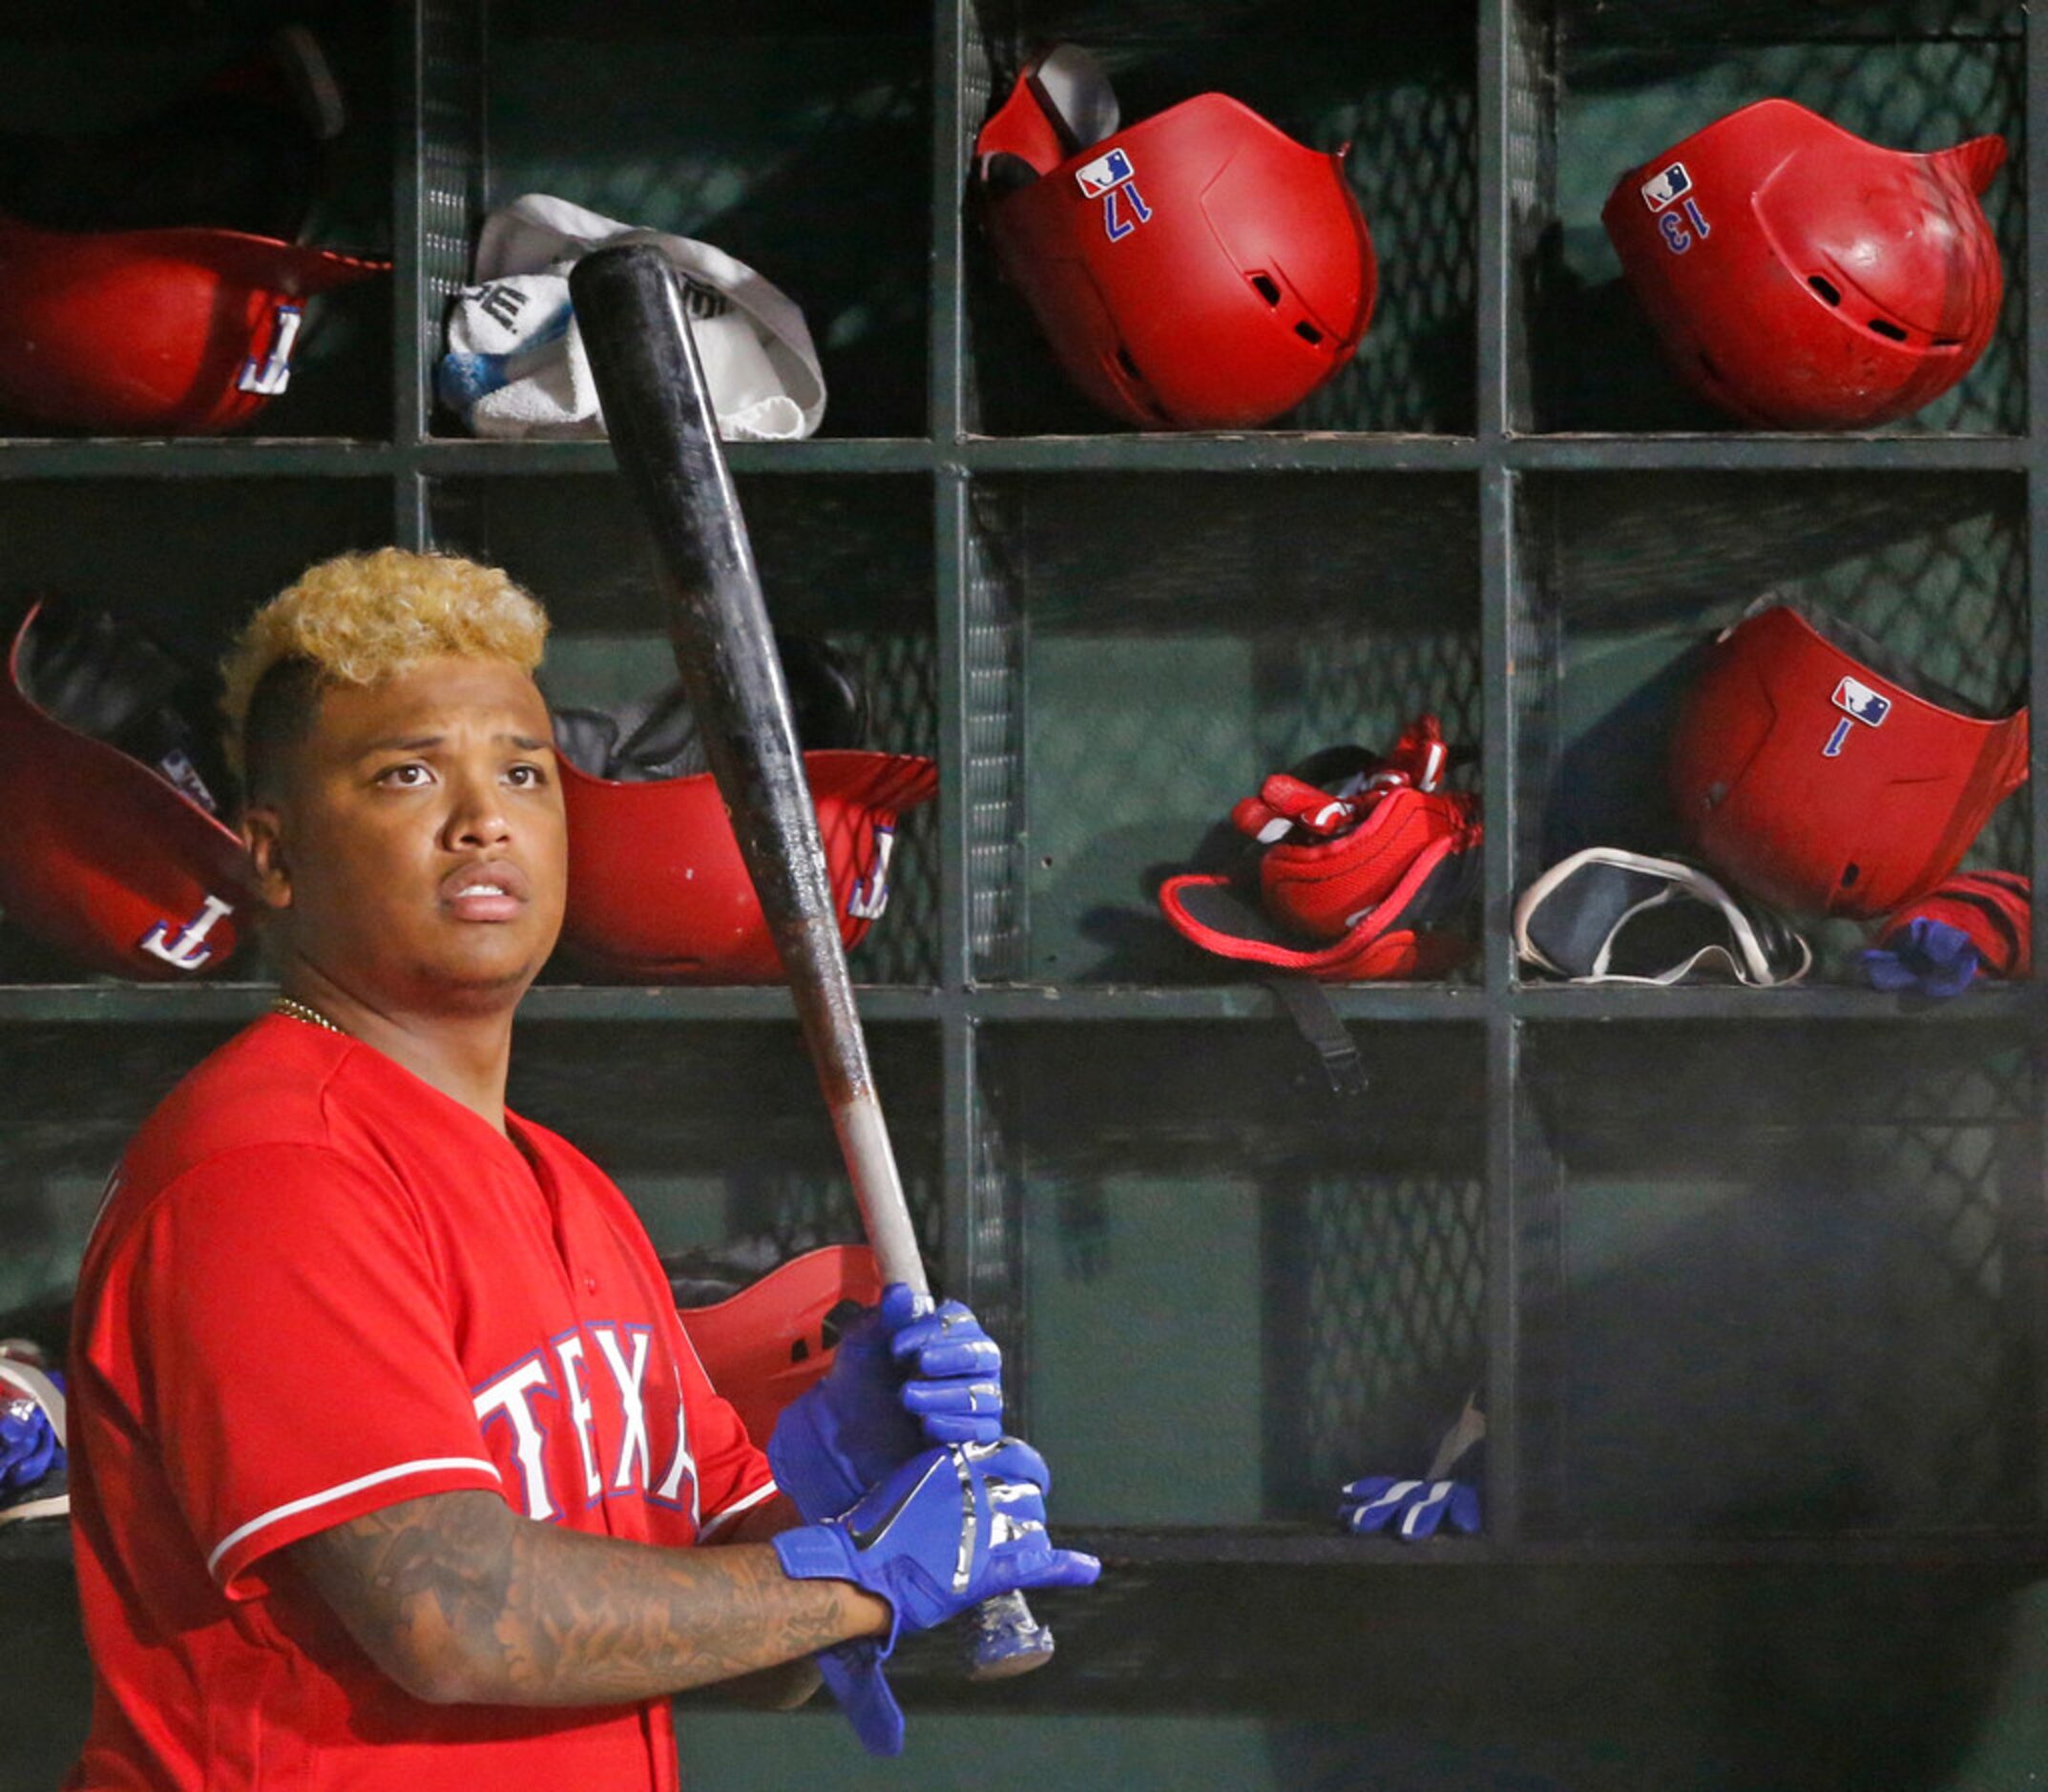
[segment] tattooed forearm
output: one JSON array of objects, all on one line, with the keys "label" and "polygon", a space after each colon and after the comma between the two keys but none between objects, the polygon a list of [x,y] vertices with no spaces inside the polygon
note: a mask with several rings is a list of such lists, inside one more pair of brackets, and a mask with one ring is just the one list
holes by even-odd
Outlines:
[{"label": "tattooed forearm", "polygon": [[744,1675],[886,1627],[888,1606],[846,1582],[785,1578],[772,1550],[759,1543],[698,1550],[660,1549],[530,1523],[490,1492],[467,1491],[427,1496],[369,1513],[292,1545],[286,1554],[375,1661],[408,1690],[434,1701],[569,1705],[636,1700]]},{"label": "tattooed forearm", "polygon": [[800,1527],[805,1521],[787,1495],[779,1491],[768,1500],[740,1514],[733,1523],[717,1533],[714,1543],[723,1545],[755,1542],[766,1542],[784,1530]]}]

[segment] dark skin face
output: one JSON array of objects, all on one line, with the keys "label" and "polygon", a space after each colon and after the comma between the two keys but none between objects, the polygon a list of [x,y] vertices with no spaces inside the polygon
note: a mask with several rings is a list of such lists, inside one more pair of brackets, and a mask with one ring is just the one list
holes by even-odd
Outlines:
[{"label": "dark skin face", "polygon": [[502,1091],[512,1011],[552,950],[560,928],[566,892],[566,826],[547,706],[530,676],[504,662],[445,656],[371,686],[325,690],[308,736],[286,754],[267,801],[250,805],[243,822],[284,990],[502,1126]]}]

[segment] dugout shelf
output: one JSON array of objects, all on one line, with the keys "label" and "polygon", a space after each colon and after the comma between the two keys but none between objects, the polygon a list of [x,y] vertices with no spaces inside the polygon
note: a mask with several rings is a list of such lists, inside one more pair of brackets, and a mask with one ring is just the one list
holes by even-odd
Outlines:
[{"label": "dugout shelf", "polygon": [[[1982,469],[2024,472],[2031,453],[2024,438],[1980,435],[1857,435],[1811,437],[1676,432],[1653,437],[1588,431],[1503,436],[1495,443],[1470,436],[1276,431],[1243,435],[1202,433],[967,438],[944,443],[923,438],[816,437],[805,442],[727,444],[725,455],[736,475],[943,471],[967,475],[1015,472],[1262,473],[1297,471],[1470,472],[1493,461],[1517,471],[1893,470],[1912,473]],[[614,464],[605,443],[437,439],[412,444],[310,437],[183,438],[173,446],[161,439],[25,436],[5,439],[9,477],[27,479],[345,477],[552,476],[610,473]]]}]

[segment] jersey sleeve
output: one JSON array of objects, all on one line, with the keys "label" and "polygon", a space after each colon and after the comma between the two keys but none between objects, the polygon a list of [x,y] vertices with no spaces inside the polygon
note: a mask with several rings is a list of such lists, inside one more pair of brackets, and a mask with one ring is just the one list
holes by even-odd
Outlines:
[{"label": "jersey sleeve", "polygon": [[699,1492],[698,1541],[716,1542],[721,1531],[746,1511],[772,1498],[778,1490],[763,1451],[750,1439],[735,1409],[713,1386],[679,1320],[673,1330],[682,1394],[683,1414],[696,1463]]},{"label": "jersey sleeve", "polygon": [[452,1324],[425,1238],[404,1191],[320,1146],[269,1145],[229,1153],[190,1170],[157,1199],[136,1243],[133,1322],[144,1422],[158,1441],[173,1493],[216,1581],[231,1598],[258,1597],[269,1589],[258,1564],[278,1548],[384,1505],[445,1490],[501,1489],[454,1349]]}]

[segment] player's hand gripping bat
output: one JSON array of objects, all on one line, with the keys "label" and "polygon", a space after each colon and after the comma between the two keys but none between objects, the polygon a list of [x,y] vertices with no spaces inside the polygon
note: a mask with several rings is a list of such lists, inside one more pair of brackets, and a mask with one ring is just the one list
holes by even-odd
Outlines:
[{"label": "player's hand gripping bat", "polygon": [[[572,298],[618,466],[657,544],[668,627],[676,661],[753,885],[775,940],[883,1279],[929,1289],[854,1003],[825,860],[745,524],[721,447],[715,415],[678,279],[659,250],[642,243],[599,251],[582,258],[570,276]],[[997,1678],[1040,1666],[1052,1654],[1053,1635],[1034,1619],[1020,1594],[1011,1594],[975,1610],[972,1675]]]}]

